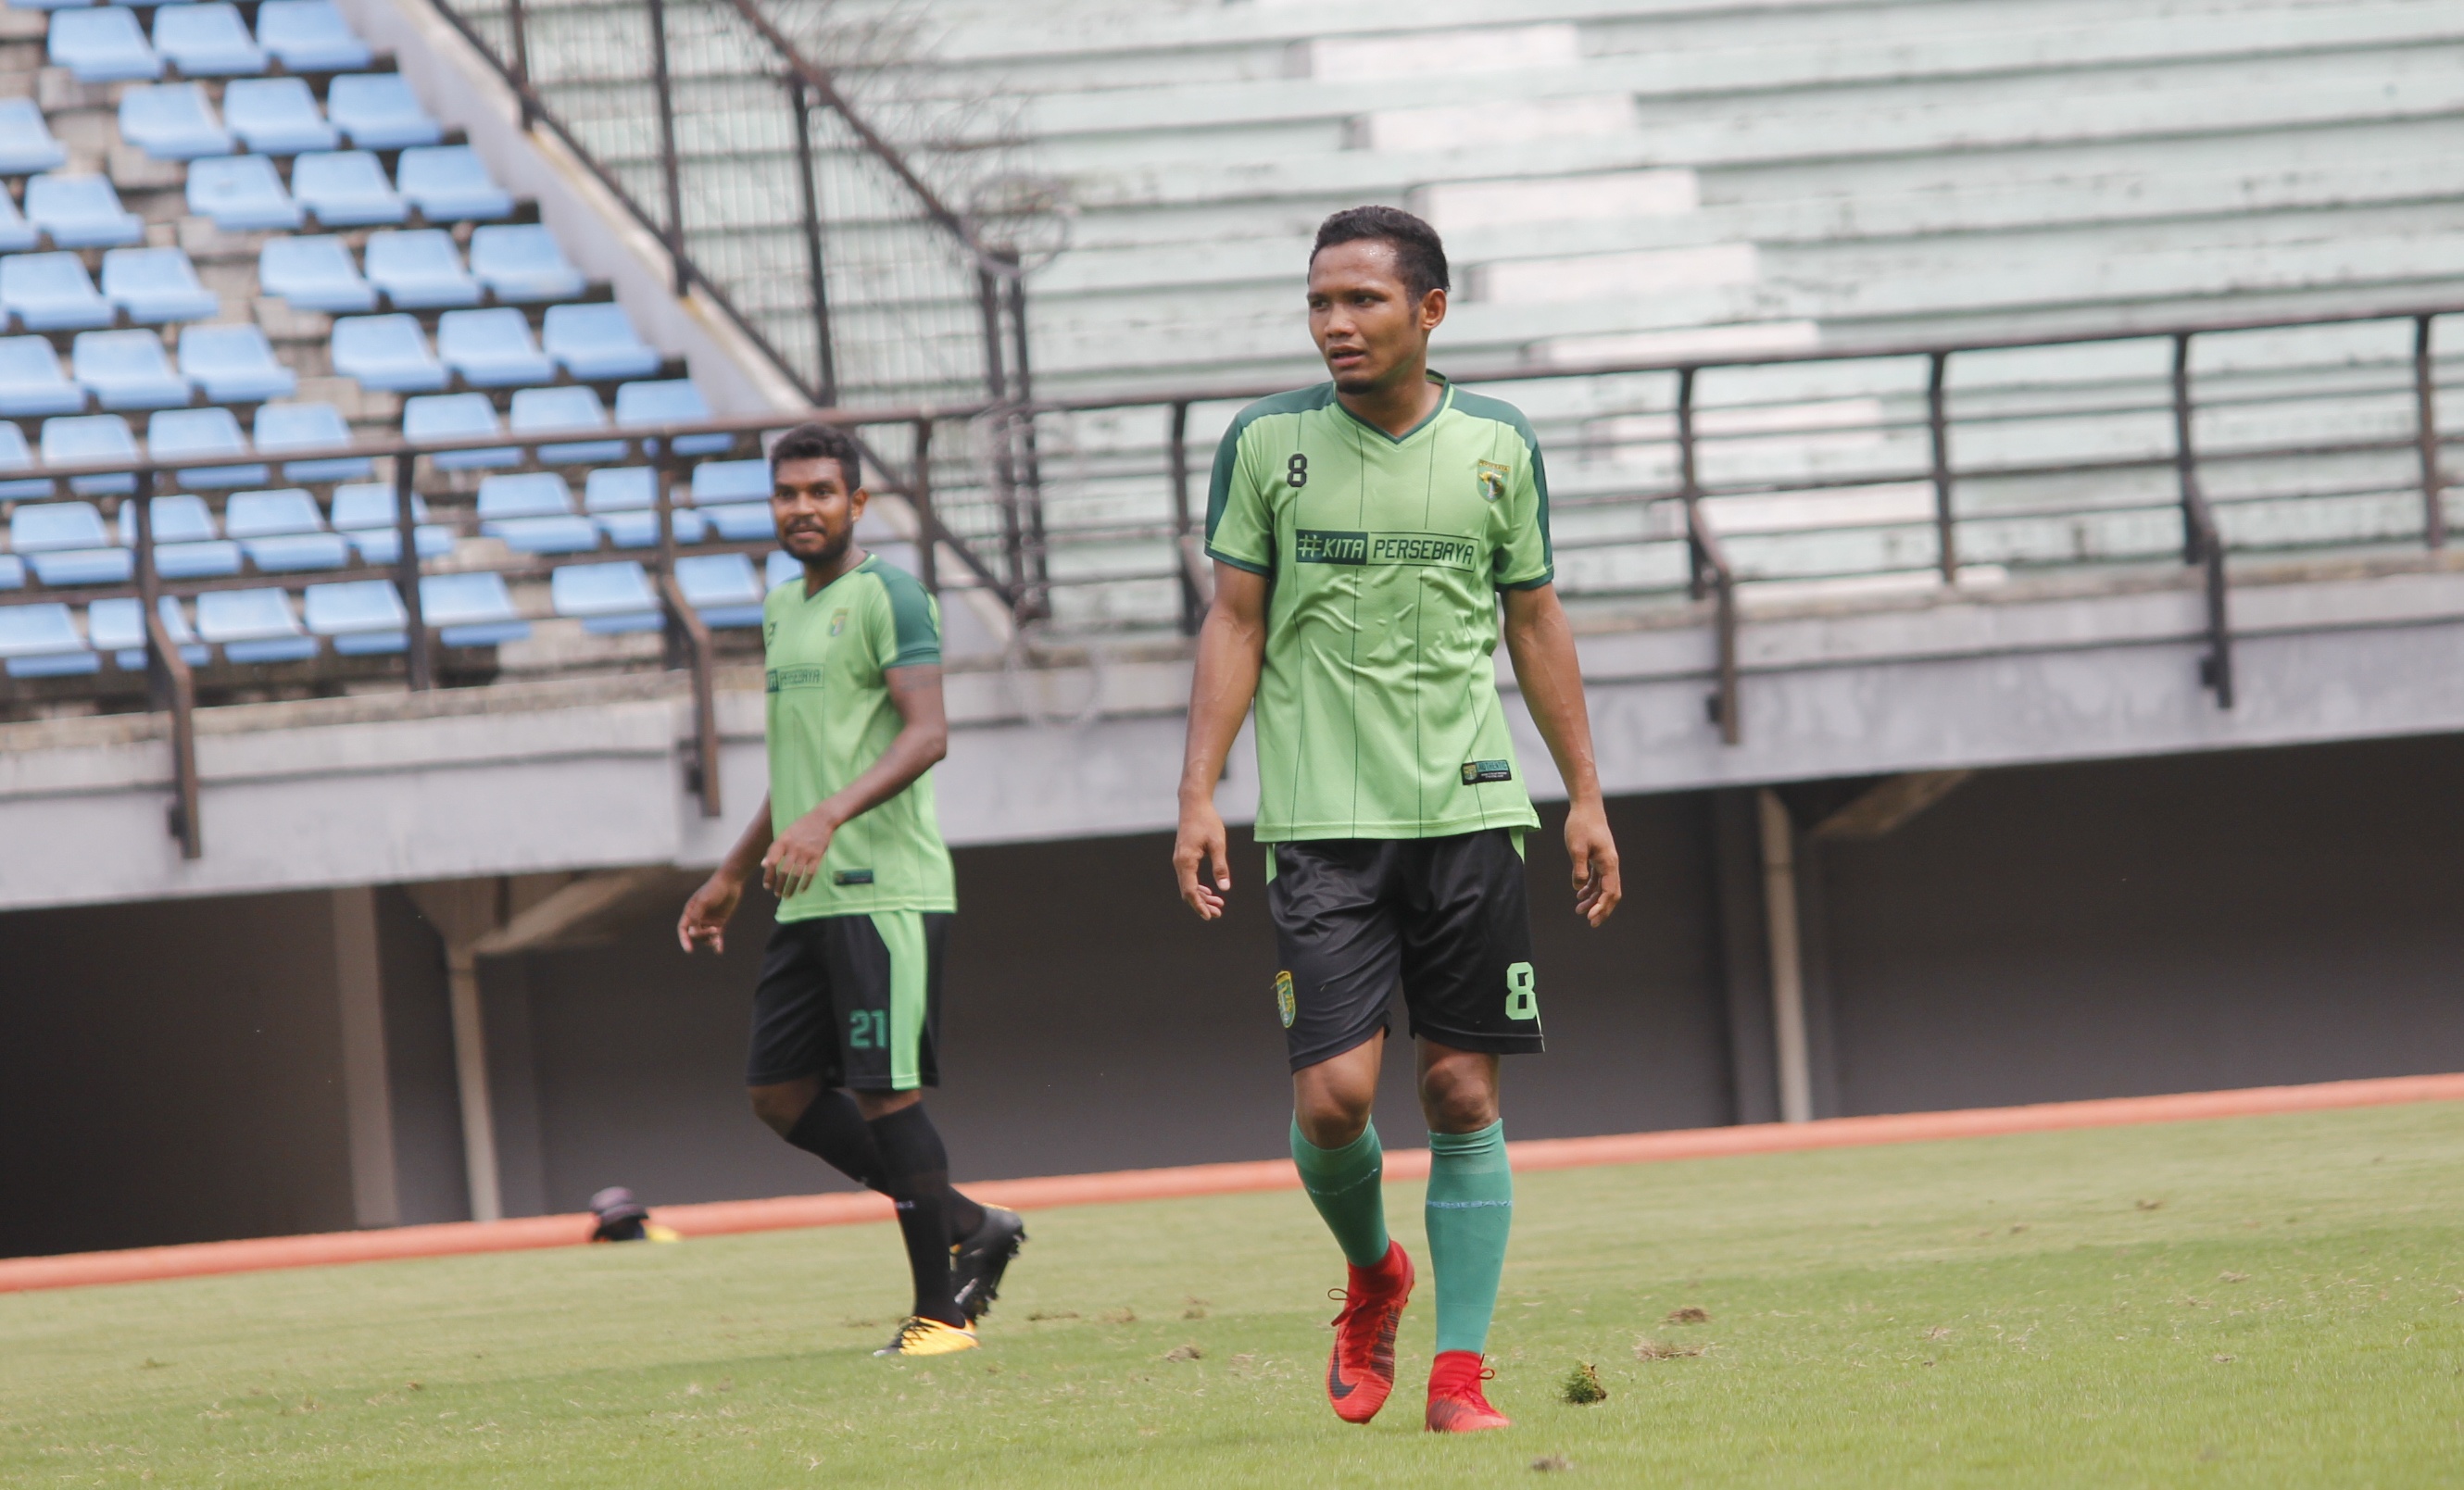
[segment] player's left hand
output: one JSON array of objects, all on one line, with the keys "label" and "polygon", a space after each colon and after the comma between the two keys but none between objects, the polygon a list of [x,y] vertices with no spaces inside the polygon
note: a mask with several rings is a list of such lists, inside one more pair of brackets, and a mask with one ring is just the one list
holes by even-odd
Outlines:
[{"label": "player's left hand", "polygon": [[762,862],[762,884],[781,901],[788,900],[810,886],[818,876],[836,826],[815,812],[799,819],[774,840]]},{"label": "player's left hand", "polygon": [[1619,861],[1602,804],[1595,801],[1572,806],[1565,825],[1565,841],[1572,863],[1576,912],[1595,928],[1604,923],[1622,898]]}]

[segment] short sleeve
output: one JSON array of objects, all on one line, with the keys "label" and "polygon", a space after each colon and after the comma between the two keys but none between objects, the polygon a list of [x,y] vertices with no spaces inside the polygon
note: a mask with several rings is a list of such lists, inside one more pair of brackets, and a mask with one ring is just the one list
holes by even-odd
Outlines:
[{"label": "short sleeve", "polygon": [[885,566],[879,572],[881,600],[872,618],[874,646],[884,670],[904,667],[938,664],[942,661],[936,603],[920,582],[901,570]]},{"label": "short sleeve", "polygon": [[1220,442],[1210,484],[1204,548],[1210,557],[1249,572],[1265,575],[1273,573],[1275,553],[1273,515],[1243,451],[1243,437],[1252,421],[1245,418],[1236,421]]},{"label": "short sleeve", "polygon": [[1553,581],[1553,554],[1549,529],[1549,503],[1545,464],[1535,437],[1518,418],[1517,426],[1528,454],[1510,482],[1505,504],[1506,530],[1493,558],[1494,583],[1504,589],[1534,589]]}]

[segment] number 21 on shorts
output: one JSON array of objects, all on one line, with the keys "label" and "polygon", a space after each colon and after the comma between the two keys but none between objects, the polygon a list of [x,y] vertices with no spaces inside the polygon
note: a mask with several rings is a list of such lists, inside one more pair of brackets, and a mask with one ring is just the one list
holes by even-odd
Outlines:
[{"label": "number 21 on shorts", "polygon": [[1507,976],[1507,988],[1506,1013],[1508,1019],[1516,1021],[1537,1020],[1539,1014],[1536,996],[1536,974],[1529,961],[1517,961],[1508,968]]},{"label": "number 21 on shorts", "polygon": [[887,1010],[857,1009],[850,1013],[849,1049],[888,1049],[890,1044],[889,1014]]}]

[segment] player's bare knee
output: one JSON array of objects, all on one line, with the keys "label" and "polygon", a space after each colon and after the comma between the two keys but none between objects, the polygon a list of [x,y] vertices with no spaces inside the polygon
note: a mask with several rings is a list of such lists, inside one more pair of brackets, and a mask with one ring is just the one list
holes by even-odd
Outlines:
[{"label": "player's bare knee", "polygon": [[1421,1074],[1420,1094],[1424,1116],[1434,1132],[1471,1132],[1487,1126],[1498,1119],[1498,1095],[1491,1069],[1485,1063],[1448,1062],[1435,1064]]}]

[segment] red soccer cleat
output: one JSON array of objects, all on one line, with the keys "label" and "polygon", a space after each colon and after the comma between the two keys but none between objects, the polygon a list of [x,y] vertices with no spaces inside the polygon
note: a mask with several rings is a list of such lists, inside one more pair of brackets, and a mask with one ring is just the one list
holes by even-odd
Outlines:
[{"label": "red soccer cleat", "polygon": [[1374,1268],[1350,1267],[1348,1288],[1331,1293],[1345,1304],[1333,1322],[1335,1336],[1327,1380],[1328,1397],[1339,1418],[1357,1424],[1369,1422],[1386,1402],[1395,1382],[1395,1347],[1397,1326],[1415,1281],[1413,1266],[1399,1244],[1391,1243],[1387,1257]]},{"label": "red soccer cleat", "polygon": [[1441,1352],[1433,1362],[1424,1426],[1430,1432],[1465,1433],[1511,1427],[1511,1420],[1496,1411],[1485,1399],[1481,1383],[1494,1375],[1478,1352],[1458,1350]]}]

